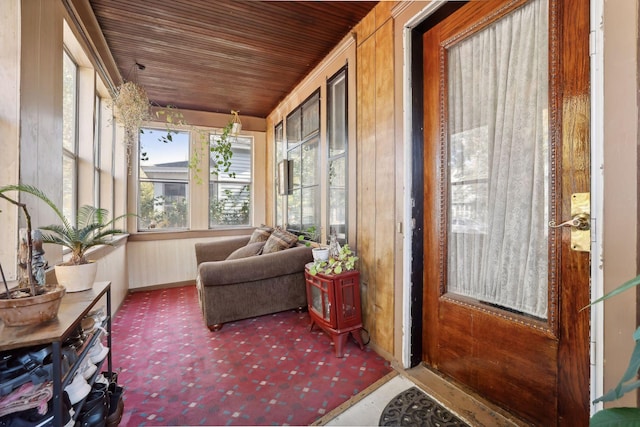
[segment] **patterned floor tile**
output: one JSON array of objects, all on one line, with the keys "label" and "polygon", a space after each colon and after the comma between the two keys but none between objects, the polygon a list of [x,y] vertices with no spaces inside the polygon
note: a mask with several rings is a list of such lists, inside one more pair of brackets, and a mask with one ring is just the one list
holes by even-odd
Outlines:
[{"label": "patterned floor tile", "polygon": [[368,347],[363,351],[353,341],[346,344],[344,358],[336,358],[331,339],[321,331],[309,331],[310,320],[307,313],[287,312],[229,323],[217,332],[210,332],[203,322],[194,286],[175,288],[130,294],[113,320],[113,364],[119,373],[119,382],[125,385],[125,411],[121,426],[184,425],[308,425],[367,387],[391,371],[390,364]]}]

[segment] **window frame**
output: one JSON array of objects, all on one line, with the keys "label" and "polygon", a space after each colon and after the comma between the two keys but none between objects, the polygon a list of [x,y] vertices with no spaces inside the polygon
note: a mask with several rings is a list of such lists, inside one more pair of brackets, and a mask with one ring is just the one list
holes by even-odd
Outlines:
[{"label": "window frame", "polygon": [[[331,163],[344,158],[344,230],[336,232],[339,244],[346,244],[349,234],[349,187],[350,183],[349,178],[349,136],[348,103],[349,99],[348,95],[349,91],[348,82],[348,67],[344,66],[326,81],[327,92],[326,115],[327,115],[326,148],[327,163],[326,178],[326,195],[327,199],[326,210],[326,225],[329,236],[331,232]],[[340,81],[344,81],[343,115],[344,130],[343,128],[344,149],[342,153],[332,156],[331,151],[332,133],[334,117],[330,108],[334,103],[333,95],[334,91],[329,90],[331,85]]]},{"label": "window frame", "polygon": [[[322,183],[320,163],[322,156],[321,148],[322,144],[321,131],[322,114],[321,110],[322,104],[321,91],[319,87],[287,115],[285,119],[285,139],[286,159],[293,162],[288,188],[289,192],[286,199],[286,208],[284,213],[286,217],[286,229],[294,233],[301,234],[312,226],[318,231],[322,224],[321,200],[322,196]],[[316,151],[317,157],[314,163],[316,169],[313,174],[316,178],[315,182],[305,184],[304,179],[305,174],[303,152],[313,144],[317,144]],[[314,218],[313,223],[305,223],[305,208],[303,194],[313,188],[317,189],[315,196]],[[310,116],[306,115],[307,109],[317,109],[316,128],[305,133],[305,125]],[[294,198],[299,190],[299,224],[291,222],[292,210],[297,207]],[[299,160],[297,165],[293,152],[300,150]],[[299,120],[299,126],[293,129],[297,120]],[[290,137],[297,137],[299,140],[291,140]],[[292,134],[299,129],[297,136]],[[296,170],[299,165],[299,171]]]}]

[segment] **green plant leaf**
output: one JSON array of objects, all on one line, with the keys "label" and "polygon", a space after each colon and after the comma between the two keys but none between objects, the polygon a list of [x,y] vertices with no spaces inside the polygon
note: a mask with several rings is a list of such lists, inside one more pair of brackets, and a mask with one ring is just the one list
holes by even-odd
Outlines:
[{"label": "green plant leaf", "polygon": [[591,417],[589,426],[593,427],[640,427],[640,408],[622,407],[617,408],[610,408],[599,411]]},{"label": "green plant leaf", "polygon": [[624,283],[617,288],[613,290],[601,297],[590,303],[589,306],[593,305],[600,302],[610,298],[623,292],[636,286],[640,285],[640,274],[634,278]]},{"label": "green plant leaf", "polygon": [[[621,397],[628,392],[640,388],[640,381],[636,380],[638,372],[640,368],[640,341],[636,337],[635,341],[635,345],[627,368],[621,379],[617,385],[602,396],[595,400],[594,403],[601,402],[606,402],[615,400]],[[640,336],[640,327],[634,332],[634,337]]]}]

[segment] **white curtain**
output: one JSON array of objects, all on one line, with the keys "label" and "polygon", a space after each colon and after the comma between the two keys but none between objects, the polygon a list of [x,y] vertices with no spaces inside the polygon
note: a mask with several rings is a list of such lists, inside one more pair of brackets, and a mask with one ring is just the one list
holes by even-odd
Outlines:
[{"label": "white curtain", "polygon": [[548,0],[535,0],[512,12],[489,27],[458,43],[448,49],[449,146],[448,203],[449,240],[448,245],[448,291],[542,318],[547,316],[548,251],[547,238],[548,208]]}]

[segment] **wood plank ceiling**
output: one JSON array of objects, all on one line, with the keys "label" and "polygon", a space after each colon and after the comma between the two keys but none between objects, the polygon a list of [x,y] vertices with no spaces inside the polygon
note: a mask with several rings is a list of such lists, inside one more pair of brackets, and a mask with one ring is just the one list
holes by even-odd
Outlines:
[{"label": "wood plank ceiling", "polygon": [[[89,0],[123,80],[134,80],[145,88],[152,103],[159,106],[172,105],[179,108],[224,113],[237,110],[244,115],[264,118],[352,29],[378,3],[362,1],[267,1],[245,0]],[[144,69],[138,69],[136,63],[143,65]]]}]

